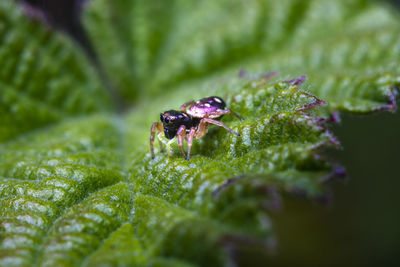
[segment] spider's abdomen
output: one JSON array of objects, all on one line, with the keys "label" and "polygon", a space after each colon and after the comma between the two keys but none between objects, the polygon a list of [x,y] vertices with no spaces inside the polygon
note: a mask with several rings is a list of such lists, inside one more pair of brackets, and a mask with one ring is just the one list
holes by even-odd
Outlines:
[{"label": "spider's abdomen", "polygon": [[225,109],[226,105],[222,98],[215,96],[211,96],[204,98],[197,101],[186,111],[191,117],[196,118],[202,118],[206,117],[211,118],[216,118],[221,117],[221,115],[217,115],[220,111]]}]

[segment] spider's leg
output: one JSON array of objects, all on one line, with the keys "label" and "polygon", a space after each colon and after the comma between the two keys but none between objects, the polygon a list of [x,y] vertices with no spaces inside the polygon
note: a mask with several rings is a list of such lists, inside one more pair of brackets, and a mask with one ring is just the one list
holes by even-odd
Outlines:
[{"label": "spider's leg", "polygon": [[160,142],[160,137],[159,139],[160,134],[164,134],[164,130],[163,125],[162,123],[158,122],[157,126],[156,126],[159,133],[160,133],[158,137],[159,141],[160,151],[163,152],[164,152],[163,142]]},{"label": "spider's leg", "polygon": [[203,120],[205,119],[202,119],[197,127],[197,129],[195,137],[196,138],[198,139],[202,137],[206,134],[207,134],[208,130],[208,126],[209,124],[205,121]]},{"label": "spider's leg", "polygon": [[[159,122],[154,122],[152,125],[151,129],[150,140],[150,146],[151,156],[153,160],[155,158],[154,149],[154,139],[156,131],[157,130],[161,133],[162,133],[163,127],[161,123]],[[161,143],[160,141],[160,145],[161,147]]]},{"label": "spider's leg", "polygon": [[196,132],[196,128],[195,127],[191,127],[188,136],[187,140],[188,144],[188,149],[187,156],[186,160],[190,161],[190,154],[193,141],[193,138]]},{"label": "spider's leg", "polygon": [[229,111],[229,113],[230,113],[236,117],[241,120],[244,120],[245,118],[241,116],[232,110],[230,109],[225,109]]},{"label": "spider's leg", "polygon": [[192,100],[188,102],[187,102],[182,105],[181,104],[180,110],[184,112],[186,112],[187,107],[191,106],[192,105],[196,103],[194,102],[196,101]]},{"label": "spider's leg", "polygon": [[185,159],[186,157],[183,146],[183,140],[185,139],[186,133],[186,127],[185,125],[181,125],[178,130],[177,133],[178,147],[179,145],[180,150],[184,157]]},{"label": "spider's leg", "polygon": [[219,121],[214,120],[209,118],[203,118],[202,121],[212,124],[219,126],[224,128],[231,133],[237,136],[240,136],[240,134],[234,131],[223,123]]},{"label": "spider's leg", "polygon": [[240,120],[244,120],[244,118],[230,109],[225,108],[227,109],[216,111],[218,112],[213,112],[213,115],[216,115],[221,116],[227,114],[231,114],[240,119]]}]

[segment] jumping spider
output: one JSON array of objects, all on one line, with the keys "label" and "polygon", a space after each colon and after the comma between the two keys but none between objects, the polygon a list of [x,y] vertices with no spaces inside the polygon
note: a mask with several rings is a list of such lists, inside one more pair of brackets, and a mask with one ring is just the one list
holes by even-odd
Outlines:
[{"label": "jumping spider", "polygon": [[[219,97],[215,96],[211,96],[199,100],[195,102],[193,100],[184,104],[180,107],[180,111],[170,110],[164,112],[160,114],[160,118],[161,122],[154,122],[151,127],[150,144],[151,155],[153,159],[155,158],[153,145],[155,134],[157,129],[159,133],[158,135],[161,151],[163,151],[163,145],[164,141],[161,138],[162,135],[171,140],[166,143],[169,156],[170,154],[170,145],[174,140],[175,137],[177,137],[179,147],[181,152],[186,160],[190,160],[190,155],[193,138],[199,139],[207,133],[209,124],[213,124],[224,128],[231,133],[240,137],[240,134],[234,131],[221,122],[215,119],[221,118],[224,114],[232,114],[241,120],[243,118],[231,110],[227,108],[225,102]],[[186,156],[183,147],[183,140],[186,140],[188,144],[187,158]]]}]

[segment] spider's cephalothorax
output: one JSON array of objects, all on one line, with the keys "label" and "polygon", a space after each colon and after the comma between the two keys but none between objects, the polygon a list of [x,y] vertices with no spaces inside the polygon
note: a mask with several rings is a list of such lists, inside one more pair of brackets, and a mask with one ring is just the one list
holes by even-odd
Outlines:
[{"label": "spider's cephalothorax", "polygon": [[184,112],[182,112],[174,110],[170,110],[168,111],[164,111],[166,112],[160,114],[160,120],[162,124],[165,137],[169,139],[173,139],[176,136],[179,129],[182,125],[184,125],[186,129],[190,129],[193,125],[193,120],[191,116]]},{"label": "spider's cephalothorax", "polygon": [[[211,96],[198,100],[200,101],[191,101],[184,104],[180,107],[180,111],[172,110],[166,111],[160,114],[160,118],[161,122],[154,122],[151,129],[150,143],[151,155],[153,159],[155,157],[153,145],[154,141],[154,137],[157,129],[159,133],[159,138],[161,150],[163,150],[162,145],[163,141],[160,137],[162,134],[171,141],[167,142],[168,152],[170,152],[169,146],[176,136],[182,154],[188,161],[190,158],[190,154],[193,138],[199,139],[207,133],[209,124],[212,124],[223,127],[231,133],[240,136],[240,134],[234,131],[221,122],[215,119],[220,118],[226,114],[232,114],[241,119],[244,119],[231,110],[226,108],[226,103],[219,97],[215,96]],[[188,144],[188,152],[186,157],[183,147],[183,140],[186,140]]]}]

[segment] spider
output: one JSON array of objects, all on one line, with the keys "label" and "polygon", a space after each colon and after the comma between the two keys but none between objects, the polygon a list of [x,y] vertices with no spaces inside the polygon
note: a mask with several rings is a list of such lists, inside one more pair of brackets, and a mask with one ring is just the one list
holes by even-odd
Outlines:
[{"label": "spider", "polygon": [[[231,133],[237,136],[241,136],[223,123],[217,120],[219,118],[226,114],[231,114],[243,120],[241,116],[226,107],[226,105],[222,98],[215,96],[210,96],[196,101],[193,100],[186,103],[181,106],[179,111],[175,110],[169,110],[160,114],[160,122],[153,122],[151,129],[150,142],[151,158],[155,158],[154,150],[153,146],[156,130],[159,132],[158,137],[160,145],[161,151],[163,151],[163,143],[167,146],[169,156],[170,154],[170,145],[176,137],[181,152],[186,160],[190,161],[190,155],[193,138],[199,139],[207,133],[209,124],[213,124],[224,128]],[[183,140],[187,140],[188,145],[187,157],[186,155],[183,146]],[[166,143],[161,138],[162,135],[171,140]]]}]

